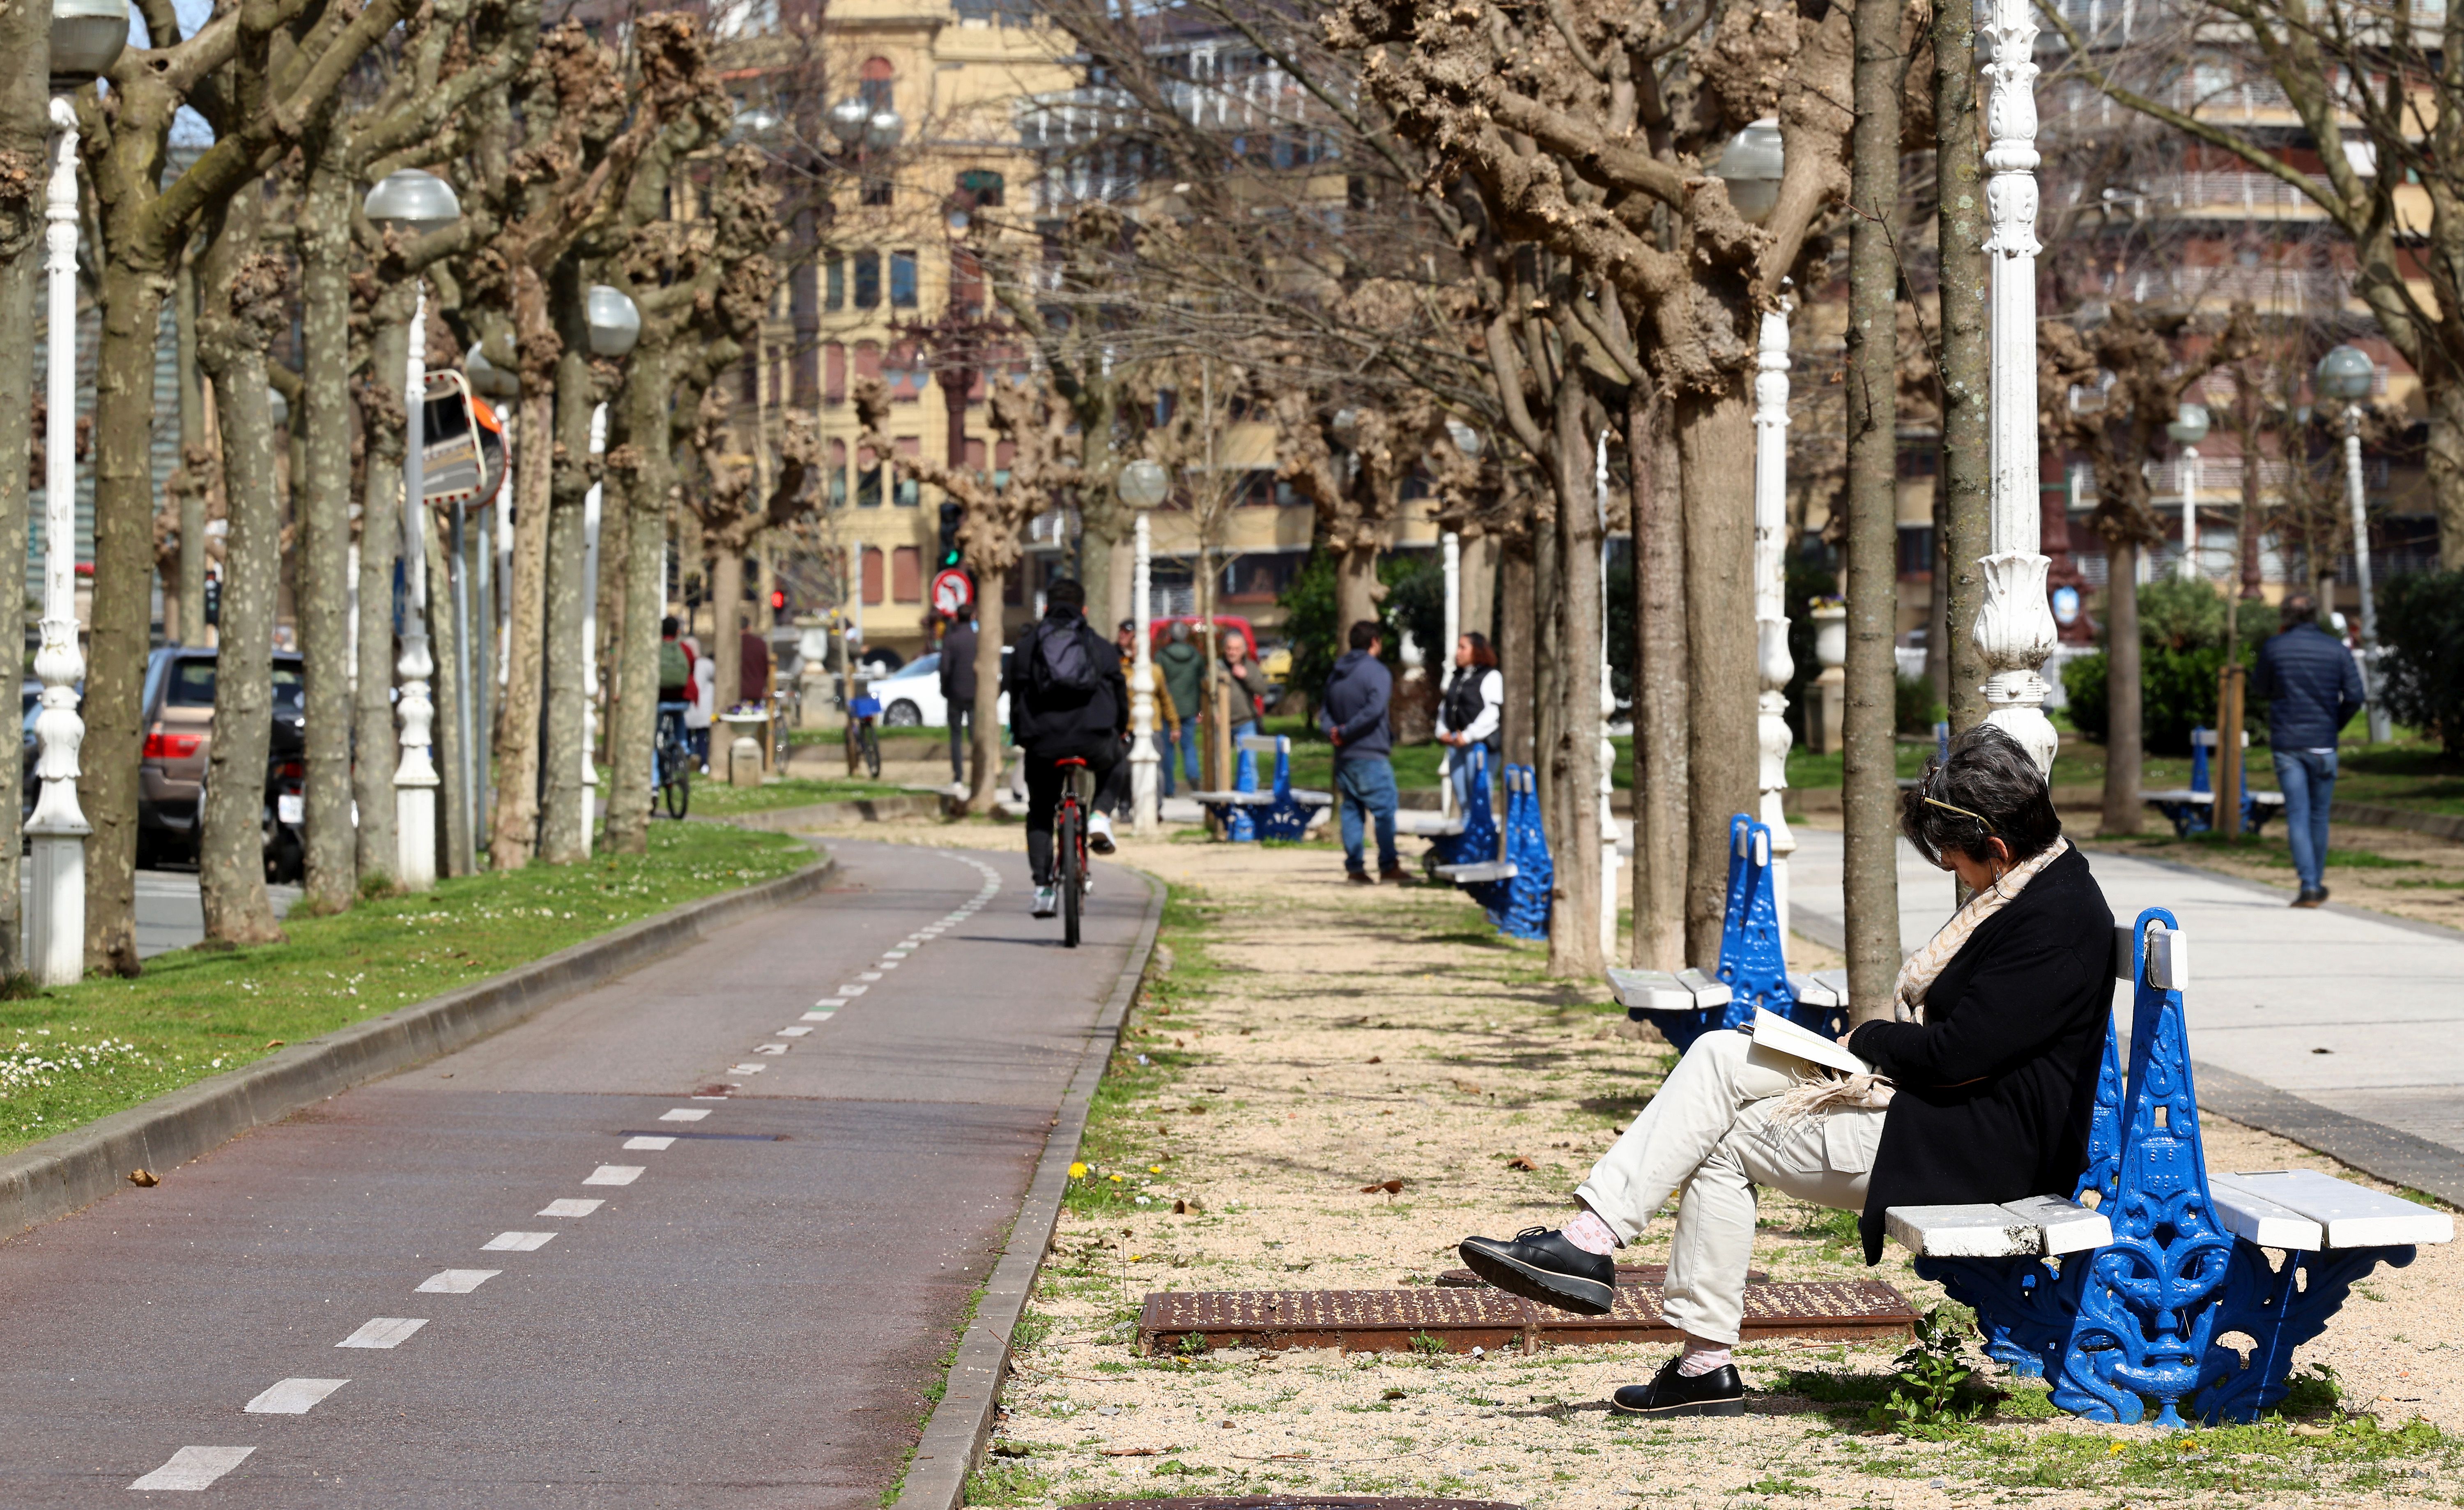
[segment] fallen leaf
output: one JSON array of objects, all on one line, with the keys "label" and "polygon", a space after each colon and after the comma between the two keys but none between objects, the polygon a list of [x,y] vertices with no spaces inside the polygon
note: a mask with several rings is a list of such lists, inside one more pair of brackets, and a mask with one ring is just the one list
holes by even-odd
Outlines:
[{"label": "fallen leaf", "polygon": [[269,1041],[264,1047],[268,1050],[276,1049],[284,1046],[285,1041],[281,1039],[275,1038]]},{"label": "fallen leaf", "polygon": [[1406,1398],[1406,1391],[1399,1388],[1389,1388],[1382,1392],[1381,1399],[1389,1401],[1400,1400]]},{"label": "fallen leaf", "polygon": [[1109,1449],[1099,1449],[1099,1455],[1117,1457],[1154,1455],[1178,1451],[1176,1447],[1143,1447],[1139,1448]]},{"label": "fallen leaf", "polygon": [[1382,1062],[1382,1056],[1374,1055],[1365,1062],[1369,1064],[1377,1064]]},{"label": "fallen leaf", "polygon": [[1197,1115],[1206,1114],[1207,1108],[1203,1103],[1192,1103],[1185,1109],[1188,1114]]},{"label": "fallen leaf", "polygon": [[2288,1428],[2290,1434],[2306,1437],[2325,1437],[2333,1434],[2333,1428],[2307,1424],[2295,1424]]},{"label": "fallen leaf", "polygon": [[1397,1177],[1381,1182],[1366,1185],[1360,1188],[1360,1193],[1375,1193],[1383,1192],[1391,1195],[1399,1193],[1404,1188],[1404,1182]]},{"label": "fallen leaf", "polygon": [[126,1177],[131,1184],[143,1188],[152,1188],[160,1185],[159,1177],[150,1171],[142,1167],[134,1170]]},{"label": "fallen leaf", "polygon": [[1201,1201],[1197,1198],[1176,1198],[1172,1208],[1174,1214],[1203,1214],[1205,1210]]},{"label": "fallen leaf", "polygon": [[1463,1077],[1455,1077],[1450,1081],[1453,1087],[1463,1094],[1479,1096],[1484,1094],[1483,1087],[1478,1083]]},{"label": "fallen leaf", "polygon": [[1538,1168],[1536,1163],[1527,1156],[1517,1155],[1507,1162],[1507,1168],[1530,1171]]}]

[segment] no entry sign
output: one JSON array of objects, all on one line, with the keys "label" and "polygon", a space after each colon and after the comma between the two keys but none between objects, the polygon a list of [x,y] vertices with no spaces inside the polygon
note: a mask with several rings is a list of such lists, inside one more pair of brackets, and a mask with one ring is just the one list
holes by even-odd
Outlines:
[{"label": "no entry sign", "polygon": [[935,611],[946,617],[954,617],[965,611],[972,604],[974,593],[973,584],[964,571],[952,566],[939,571],[932,581],[930,598]]}]

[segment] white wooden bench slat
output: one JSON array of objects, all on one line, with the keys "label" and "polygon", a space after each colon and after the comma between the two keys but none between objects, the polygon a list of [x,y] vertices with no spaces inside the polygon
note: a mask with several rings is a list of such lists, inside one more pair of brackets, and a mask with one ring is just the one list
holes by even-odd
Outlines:
[{"label": "white wooden bench slat", "polygon": [[2106,1247],[2114,1240],[2109,1218],[2070,1199],[2044,1194],[2004,1204],[2003,1210],[2036,1223],[2042,1237],[2042,1253],[2048,1256]]},{"label": "white wooden bench slat", "polygon": [[1822,970],[1805,974],[1792,973],[1788,978],[1800,1004],[1819,1008],[1839,1008],[1847,1005],[1849,998],[1846,970]]},{"label": "white wooden bench slat", "polygon": [[2265,1198],[2237,1188],[2230,1174],[2210,1175],[2211,1199],[2220,1225],[2230,1233],[2261,1246],[2315,1253],[2324,1247],[2324,1229],[2319,1222]]},{"label": "white wooden bench slat", "polygon": [[1465,822],[1462,814],[1450,815],[1424,810],[1409,810],[1397,812],[1396,827],[1398,833],[1426,837],[1461,835],[1464,831]]},{"label": "white wooden bench slat", "polygon": [[[2184,788],[2143,792],[2143,801],[2150,804],[2172,803],[2213,804],[2213,791]],[[2255,805],[2265,807],[2281,807],[2284,801],[2281,791],[2253,790],[2247,793]]]},{"label": "white wooden bench slat", "polygon": [[1486,861],[1437,867],[1438,875],[1451,881],[1475,883],[1515,878],[1519,874],[1519,867],[1512,861]]},{"label": "white wooden bench slat", "polygon": [[1330,807],[1334,800],[1332,793],[1321,790],[1295,788],[1290,789],[1289,795],[1296,804],[1306,807]]},{"label": "white wooden bench slat", "polygon": [[1245,792],[1227,790],[1223,791],[1200,791],[1192,793],[1193,798],[1202,804],[1224,806],[1271,806],[1276,800],[1273,791]]},{"label": "white wooden bench slat", "polygon": [[1676,973],[1613,966],[1607,973],[1619,1002],[1629,1008],[1659,1010],[1689,1010],[1727,1005],[1734,999],[1733,988],[1695,967]]},{"label": "white wooden bench slat", "polygon": [[2003,1257],[2043,1255],[2044,1236],[2041,1223],[1994,1204],[1893,1207],[1885,1212],[1885,1233],[1920,1255],[1940,1257]]},{"label": "white wooden bench slat", "polygon": [[2324,1247],[2332,1249],[2453,1242],[2453,1216],[2312,1170],[2277,1170],[2211,1176],[2211,1187],[2223,1183],[2237,1191],[2268,1200],[2320,1223],[2324,1228]]},{"label": "white wooden bench slat", "polygon": [[1277,753],[1285,736],[1243,735],[1236,741],[1238,748],[1253,753]]}]

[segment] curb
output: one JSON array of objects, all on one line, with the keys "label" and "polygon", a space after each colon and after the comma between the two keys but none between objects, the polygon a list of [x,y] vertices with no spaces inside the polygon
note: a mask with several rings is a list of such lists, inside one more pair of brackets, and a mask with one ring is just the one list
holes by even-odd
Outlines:
[{"label": "curb", "polygon": [[905,1510],[957,1510],[964,1505],[965,1481],[981,1457],[991,1434],[998,1394],[1009,1359],[1009,1343],[1053,1235],[1068,1179],[1090,1112],[1092,1097],[1118,1041],[1126,1013],[1151,961],[1167,890],[1163,882],[1141,871],[1134,871],[1149,888],[1149,906],[1126,966],[1091,1030],[1009,1236],[948,1372],[944,1394],[927,1421],[894,1504]]},{"label": "curb", "polygon": [[287,1118],[308,1105],[511,1027],[548,1006],[639,967],[715,930],[818,890],[837,867],[825,853],[817,862],[768,882],[683,904],[495,976],[291,1047],[243,1068],[203,1080],[0,1158],[0,1241],[90,1205],[119,1188],[129,1169],[171,1169],[199,1157],[244,1132]]},{"label": "curb", "polygon": [[2330,822],[2405,830],[2453,840],[2464,840],[2464,814],[2440,813],[2372,804],[2333,801],[2330,805]]}]

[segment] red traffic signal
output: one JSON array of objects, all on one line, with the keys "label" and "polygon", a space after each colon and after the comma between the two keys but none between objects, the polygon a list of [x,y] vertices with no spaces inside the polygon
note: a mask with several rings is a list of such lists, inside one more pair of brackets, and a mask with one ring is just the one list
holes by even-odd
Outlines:
[{"label": "red traffic signal", "polygon": [[783,589],[774,588],[770,594],[770,607],[775,611],[782,611],[786,606],[786,595]]}]

